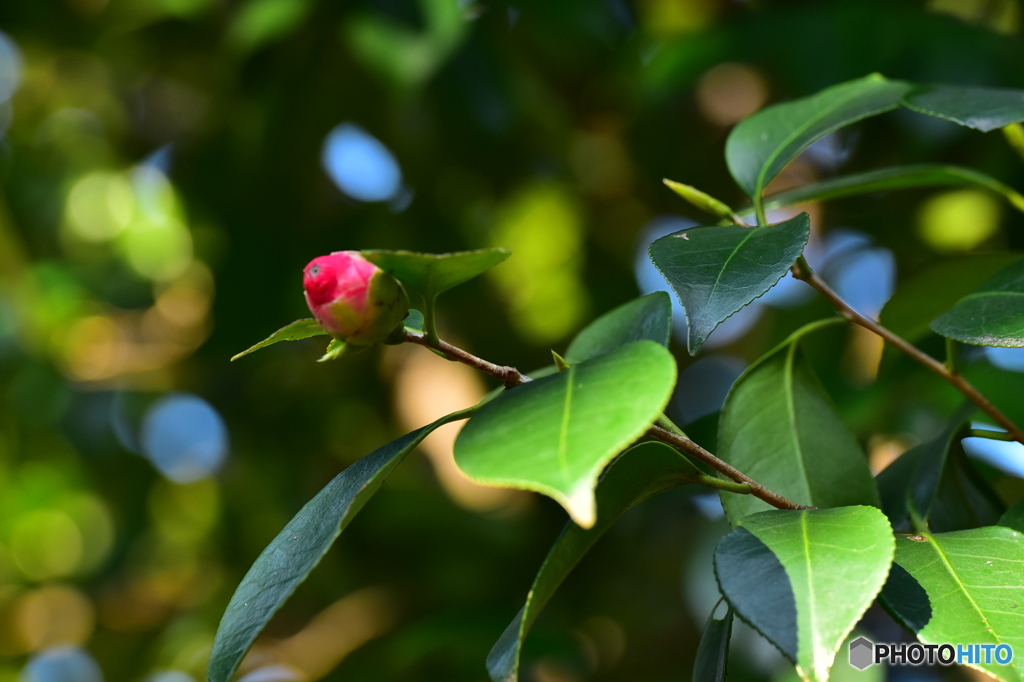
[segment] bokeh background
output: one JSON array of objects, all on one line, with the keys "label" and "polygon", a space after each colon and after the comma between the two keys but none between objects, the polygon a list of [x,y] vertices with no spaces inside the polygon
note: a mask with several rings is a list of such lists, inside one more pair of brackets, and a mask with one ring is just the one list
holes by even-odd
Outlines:
[{"label": "bokeh background", "polygon": [[[659,235],[706,221],[660,184],[663,176],[695,185],[738,206],[744,203],[722,160],[729,127],[765,105],[873,72],[917,81],[1024,87],[1019,0],[872,0],[787,2],[712,0],[6,0],[0,14],[0,682],[201,681],[219,616],[245,570],[291,516],[339,470],[393,437],[476,400],[492,384],[419,348],[394,347],[320,365],[321,340],[280,345],[230,364],[228,358],[305,312],[300,269],[316,255],[342,249],[401,248],[435,252],[504,245],[515,253],[504,265],[443,297],[441,334],[494,361],[535,369],[601,311],[664,285],[645,259],[646,245]],[[537,496],[478,487],[463,481],[451,462],[452,427],[437,434],[389,480],[272,624],[244,666],[254,680],[481,681],[487,651],[521,605],[534,572],[566,518],[558,505]],[[687,680],[700,631],[717,598],[708,557],[724,526],[715,497],[681,490],[646,503],[623,518],[566,583],[530,636],[523,677],[536,682]],[[816,221],[810,259],[857,308],[875,315],[899,285],[947,257],[1021,246],[1024,219],[994,195],[973,190],[907,192],[806,207]],[[959,400],[933,378],[860,333],[838,328],[810,341],[811,355],[830,393],[878,468],[939,428]],[[891,164],[945,160],[979,168],[1018,188],[1024,186],[1024,161],[1004,140],[901,110],[821,140],[789,167],[775,187]],[[712,449],[714,414],[742,369],[799,325],[830,313],[803,285],[785,282],[717,330],[697,360],[674,347],[684,371],[669,414]],[[736,680],[788,680],[792,671],[763,639],[738,627],[732,660]],[[973,354],[973,371],[1005,408],[1020,413],[1020,354]],[[1002,456],[976,447],[973,453],[1011,471],[1024,457],[1008,445]],[[867,623],[889,639],[900,635],[883,613]],[[934,671],[893,670],[889,679],[939,679]],[[1010,502],[1022,493],[1005,479],[1000,490]],[[924,348],[941,354],[941,341],[927,337]],[[972,679],[953,669],[943,679]]]}]

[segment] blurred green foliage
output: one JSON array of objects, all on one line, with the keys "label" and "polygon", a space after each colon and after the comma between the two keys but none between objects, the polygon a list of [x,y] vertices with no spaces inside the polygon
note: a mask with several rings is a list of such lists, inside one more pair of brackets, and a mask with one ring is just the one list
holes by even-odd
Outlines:
[{"label": "blurred green foliage", "polygon": [[[322,339],[282,345],[229,365],[229,357],[305,313],[300,270],[313,257],[336,249],[389,248],[437,252],[498,246],[514,251],[508,263],[444,296],[439,331],[489,359],[529,369],[544,365],[588,319],[637,295],[634,261],[651,220],[689,210],[660,180],[668,176],[740,206],[742,193],[729,180],[721,150],[730,126],[759,107],[875,71],[912,81],[1024,87],[1021,5],[1017,0],[734,2],[730,0],[525,0],[513,3],[460,0],[35,0],[0,4],[0,680],[14,680],[30,658],[64,644],[82,647],[112,682],[174,670],[201,680],[215,628],[231,593],[254,558],[295,512],[340,469],[393,437],[473,401],[489,386],[419,349],[390,349],[321,365]],[[277,618],[247,666],[287,665],[309,680],[483,680],[486,653],[518,608],[565,514],[549,500],[470,487],[450,469],[450,446],[441,439],[396,473]],[[537,681],[686,679],[702,626],[716,599],[707,559],[725,523],[706,521],[681,491],[660,497],[628,513],[582,563],[539,621],[524,651],[525,675]],[[812,211],[817,229],[856,228],[894,254],[901,285],[947,254],[1022,247],[1024,218],[986,193],[919,191],[843,200]],[[839,328],[807,344],[808,355],[856,436],[880,459],[936,433],[959,399],[939,380],[886,353],[877,378],[878,347]],[[895,163],[942,162],[977,168],[1016,188],[1024,187],[1024,163],[1005,141],[903,111],[861,124],[830,163],[802,157],[780,179],[784,186]],[[376,137],[400,168],[401,185],[387,201],[361,201],[340,190],[323,164],[325,138],[343,122]],[[749,332],[717,351],[747,364],[801,324],[829,313],[817,299],[802,306],[767,310]],[[788,674],[771,648],[737,623],[736,679],[764,680]],[[979,363],[964,370],[1016,419],[1021,417],[1021,377]],[[159,429],[169,395],[199,395],[207,411]],[[171,454],[196,460],[183,469],[161,457],[179,436],[186,440]],[[712,430],[697,423],[686,430],[710,448]],[[695,376],[680,392],[715,392]],[[940,356],[942,340],[929,336],[921,345]],[[985,218],[964,231],[962,214]],[[679,362],[693,363],[676,340]]]}]

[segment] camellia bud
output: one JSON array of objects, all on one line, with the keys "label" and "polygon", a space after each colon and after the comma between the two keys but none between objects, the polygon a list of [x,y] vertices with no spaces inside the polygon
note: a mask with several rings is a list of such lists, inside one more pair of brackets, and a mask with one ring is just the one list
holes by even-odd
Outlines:
[{"label": "camellia bud", "polygon": [[316,258],[305,267],[303,281],[306,300],[311,311],[321,326],[337,338],[353,346],[366,346],[385,341],[403,322],[409,310],[408,298],[401,284],[393,277],[366,259],[357,251],[343,251]]}]

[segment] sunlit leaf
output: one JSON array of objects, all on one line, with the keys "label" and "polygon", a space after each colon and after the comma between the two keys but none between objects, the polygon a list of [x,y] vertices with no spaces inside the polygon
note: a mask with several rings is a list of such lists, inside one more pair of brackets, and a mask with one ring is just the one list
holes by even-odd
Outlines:
[{"label": "sunlit leaf", "polygon": [[599,514],[597,523],[591,529],[584,529],[571,522],[567,524],[547,555],[534,580],[524,606],[493,647],[487,658],[487,667],[493,682],[517,682],[522,643],[539,614],[566,577],[589,550],[623,513],[635,505],[665,490],[692,482],[700,474],[693,465],[670,447],[657,443],[645,443],[630,449],[612,464],[601,478],[596,493]]},{"label": "sunlit leaf", "polygon": [[972,665],[1005,682],[1020,682],[1024,677],[1024,659],[1017,653],[1024,650],[1024,582],[1021,578],[1024,564],[1024,534],[1009,528],[995,526],[941,534],[922,533],[910,536],[897,536],[895,558],[890,577],[881,594],[882,603],[892,615],[926,644],[1009,644],[1015,654],[1011,665],[986,664]]},{"label": "sunlit leaf", "polygon": [[[770,489],[798,503],[824,508],[860,504],[878,504],[878,495],[864,454],[855,437],[838,416],[813,371],[803,358],[798,343],[803,335],[822,326],[818,323],[801,329],[785,342],[758,360],[733,384],[719,420],[718,456]],[[748,514],[771,508],[766,503],[754,497],[723,494],[722,499],[728,518],[734,524]]]},{"label": "sunlit leaf", "polygon": [[906,83],[888,80],[877,73],[831,87],[811,96],[770,106],[745,119],[732,130],[726,142],[726,158],[730,172],[743,190],[756,201],[773,178],[791,161],[816,140],[838,129],[870,116],[894,109],[912,86]]},{"label": "sunlit leaf", "polygon": [[905,105],[915,111],[948,120],[986,133],[1024,120],[1024,91],[1011,89],[941,85],[910,93],[904,100]]},{"label": "sunlit leaf", "polygon": [[1019,261],[999,272],[931,323],[932,330],[943,336],[969,344],[1004,347],[1024,347],[1024,261]]},{"label": "sunlit leaf", "polygon": [[654,292],[624,304],[603,315],[586,327],[573,339],[565,353],[566,360],[574,364],[595,357],[631,342],[645,339],[667,346],[669,342],[672,324],[671,317],[671,300],[666,292]]},{"label": "sunlit leaf", "polygon": [[785,274],[801,253],[809,237],[810,223],[806,213],[784,222],[756,229],[727,226],[689,228],[656,240],[648,250],[652,261],[677,295],[685,310],[688,323],[687,347],[691,355],[697,353],[713,330],[726,319],[774,286]]},{"label": "sunlit leaf", "polygon": [[327,331],[323,329],[314,318],[298,320],[275,332],[268,338],[241,352],[232,357],[232,361],[273,344],[283,341],[293,341],[323,335],[329,335]]},{"label": "sunlit leaf", "polygon": [[277,611],[311,572],[341,533],[394,469],[426,436],[442,425],[468,416],[469,410],[449,415],[387,444],[349,466],[307,503],[258,557],[232,596],[219,626],[208,666],[207,682],[228,682],[256,638]]},{"label": "sunlit leaf", "polygon": [[566,509],[574,521],[585,528],[595,525],[596,511],[593,490],[600,473],[610,460],[638,437],[658,418],[668,401],[675,381],[675,360],[665,348],[651,341],[637,341],[558,373],[508,390],[481,408],[460,433],[455,445],[455,459],[462,471],[477,482],[536,491],[552,497]]},{"label": "sunlit leaf", "polygon": [[967,168],[949,165],[933,164],[920,164],[886,168],[833,178],[783,191],[765,198],[764,206],[766,211],[813,201],[823,201],[852,196],[918,187],[953,186],[971,185],[986,188],[1002,195],[1019,210],[1024,211],[1024,196],[1001,182],[983,173]]},{"label": "sunlit leaf", "polygon": [[441,254],[430,254],[405,251],[365,250],[361,252],[364,257],[401,281],[406,288],[420,294],[429,300],[446,290],[468,281],[507,259],[511,254],[509,250],[498,248]]},{"label": "sunlit leaf", "polygon": [[837,650],[884,585],[894,553],[893,534],[886,518],[877,508],[857,506],[807,511],[773,511],[754,514],[739,521],[738,527],[720,541],[714,554],[715,570],[721,591],[737,614],[772,642],[796,666],[801,678],[810,682],[827,682]]}]

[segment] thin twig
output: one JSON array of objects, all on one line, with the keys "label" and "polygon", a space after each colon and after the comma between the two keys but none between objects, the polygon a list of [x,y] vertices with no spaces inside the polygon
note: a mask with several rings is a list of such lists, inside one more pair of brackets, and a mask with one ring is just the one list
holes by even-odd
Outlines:
[{"label": "thin twig", "polygon": [[[746,492],[779,509],[811,509],[815,508],[798,504],[768,489],[706,450],[685,436],[675,433],[653,424],[646,432],[646,436],[668,444],[697,459],[736,483],[748,486],[749,492],[740,486],[730,485],[724,486],[707,483],[708,487],[712,487],[729,490],[738,494]],[[507,388],[529,382],[530,378],[513,367],[498,365],[478,357],[443,340],[432,343],[422,334],[405,330],[405,340],[441,352],[453,361],[457,361],[479,370],[504,382]]]},{"label": "thin twig", "polygon": [[812,270],[801,255],[792,269],[794,277],[804,281],[824,296],[844,318],[874,333],[942,378],[955,387],[1009,433],[1012,439],[1024,444],[1024,432],[960,374],[954,372],[945,364],[933,358],[880,324],[856,311],[833,290]]}]

